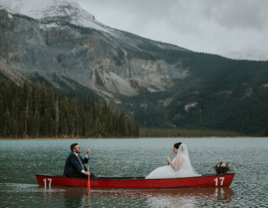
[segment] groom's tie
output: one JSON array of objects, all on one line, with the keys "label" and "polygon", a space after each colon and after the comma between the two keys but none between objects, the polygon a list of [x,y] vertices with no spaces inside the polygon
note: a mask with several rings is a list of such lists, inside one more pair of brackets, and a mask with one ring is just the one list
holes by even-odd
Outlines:
[{"label": "groom's tie", "polygon": [[84,168],[83,164],[81,160],[81,156],[79,155],[78,154],[78,158],[83,169],[84,169]]}]

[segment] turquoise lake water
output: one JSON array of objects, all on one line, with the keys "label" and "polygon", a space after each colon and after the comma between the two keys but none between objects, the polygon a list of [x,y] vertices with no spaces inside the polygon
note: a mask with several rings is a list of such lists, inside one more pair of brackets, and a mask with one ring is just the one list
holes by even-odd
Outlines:
[{"label": "turquoise lake water", "polygon": [[[208,139],[121,139],[99,140],[16,140],[0,141],[0,207],[206,207],[268,207],[268,182],[267,178],[268,138],[230,138],[220,139],[216,138]],[[65,161],[70,151],[70,144],[78,142],[82,149],[82,157],[88,147],[91,151],[90,170],[98,176],[145,176],[156,168],[167,164],[166,157],[174,157],[172,150],[173,144],[179,141],[185,143],[188,147],[192,164],[198,173],[203,174],[214,173],[213,166],[218,162],[229,162],[232,169],[236,174],[233,182],[230,188],[209,188],[187,189],[141,190],[92,190],[88,192],[86,188],[63,187],[50,188],[39,187],[34,174],[62,175]]]}]

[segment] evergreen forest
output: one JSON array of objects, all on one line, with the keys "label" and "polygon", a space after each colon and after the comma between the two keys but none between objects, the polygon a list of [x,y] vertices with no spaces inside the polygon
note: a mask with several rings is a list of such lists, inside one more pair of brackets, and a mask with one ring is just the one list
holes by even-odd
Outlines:
[{"label": "evergreen forest", "polygon": [[25,79],[22,85],[18,86],[12,82],[0,78],[0,137],[5,138],[40,138],[51,137],[55,138],[76,137],[139,137],[139,127],[134,120],[130,121],[126,119],[125,112],[113,112],[109,107],[106,102],[99,100],[97,104],[94,99],[89,96],[85,100],[80,100],[75,97],[71,98],[56,92],[50,87],[49,88],[43,83],[38,82],[31,84],[29,80]]}]

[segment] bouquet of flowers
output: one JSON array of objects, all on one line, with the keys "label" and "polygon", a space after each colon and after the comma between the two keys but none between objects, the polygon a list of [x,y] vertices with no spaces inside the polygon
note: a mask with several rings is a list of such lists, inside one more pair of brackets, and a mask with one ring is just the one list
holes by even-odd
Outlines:
[{"label": "bouquet of flowers", "polygon": [[220,162],[219,164],[218,162],[218,164],[214,166],[214,170],[215,170],[217,174],[224,174],[228,172],[229,171],[231,171],[231,168],[229,166],[229,162],[225,163]]}]

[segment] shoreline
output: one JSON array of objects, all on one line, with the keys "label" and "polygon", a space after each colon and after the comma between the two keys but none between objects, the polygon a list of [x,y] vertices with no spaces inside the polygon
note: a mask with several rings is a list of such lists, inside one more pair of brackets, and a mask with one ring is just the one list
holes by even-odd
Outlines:
[{"label": "shoreline", "polygon": [[120,139],[242,139],[255,138],[259,138],[268,139],[268,137],[251,137],[247,136],[229,137],[220,137],[214,136],[216,137],[211,137],[207,136],[209,137],[148,137],[130,138],[0,138],[0,141],[11,140],[103,140]]}]

